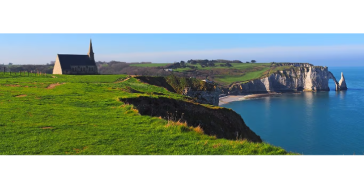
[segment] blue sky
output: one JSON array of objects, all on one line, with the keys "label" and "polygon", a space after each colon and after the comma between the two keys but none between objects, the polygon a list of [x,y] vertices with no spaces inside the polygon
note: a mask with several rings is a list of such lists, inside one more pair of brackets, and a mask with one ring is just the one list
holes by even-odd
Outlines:
[{"label": "blue sky", "polygon": [[364,66],[364,34],[0,34],[0,63],[29,64],[44,64],[55,60],[57,54],[87,54],[89,42],[89,39],[92,38],[96,61],[107,61],[114,60],[130,62],[151,61],[157,63],[178,61],[192,59],[225,59],[247,61],[254,59],[260,62],[308,62],[316,65],[335,66]]}]

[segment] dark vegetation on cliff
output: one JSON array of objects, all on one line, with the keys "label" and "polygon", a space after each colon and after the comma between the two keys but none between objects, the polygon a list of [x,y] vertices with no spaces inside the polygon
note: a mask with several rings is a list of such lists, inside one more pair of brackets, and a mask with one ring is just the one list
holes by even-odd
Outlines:
[{"label": "dark vegetation on cliff", "polygon": [[211,91],[215,90],[216,86],[212,84],[193,78],[179,77],[175,75],[168,75],[170,76],[161,77],[141,76],[134,77],[141,81],[149,84],[166,88],[169,91],[174,92],[180,94],[182,94],[184,89],[187,87],[191,88],[192,90],[199,91]]},{"label": "dark vegetation on cliff", "polygon": [[[241,117],[231,110],[209,105],[203,105],[195,103],[188,97],[168,91],[164,88],[151,85],[139,81],[135,78],[125,75],[89,75],[79,76],[67,75],[27,76],[0,74],[0,154],[89,154],[93,155],[134,154],[288,154],[282,148],[276,147],[260,141],[259,137],[246,127]],[[168,115],[165,110],[173,114]],[[220,122],[219,118],[225,120]],[[177,112],[172,112],[175,108]]]},{"label": "dark vegetation on cliff", "polygon": [[169,91],[184,95],[190,97],[195,102],[203,104],[207,104],[219,106],[219,98],[221,91],[216,85],[216,84],[200,80],[194,78],[178,77],[173,74],[165,77],[147,76],[140,76],[134,77],[141,81],[149,84],[165,88]]}]

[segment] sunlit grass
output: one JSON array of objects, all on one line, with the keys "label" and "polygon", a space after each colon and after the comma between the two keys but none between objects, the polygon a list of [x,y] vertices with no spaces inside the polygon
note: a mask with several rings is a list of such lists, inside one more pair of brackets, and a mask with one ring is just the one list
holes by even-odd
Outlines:
[{"label": "sunlit grass", "polygon": [[[163,88],[142,83],[133,78],[126,79],[128,75],[107,75],[79,76],[67,75],[27,76],[4,75],[0,74],[0,154],[9,155],[17,154],[24,155],[50,154],[65,155],[71,154],[90,155],[101,155],[172,154],[252,154],[288,154],[284,149],[264,143],[253,143],[242,140],[234,140],[218,139],[204,134],[202,129],[189,127],[182,122],[171,122],[157,117],[143,116],[132,106],[120,102],[118,98],[125,98],[143,96],[159,97],[161,94],[179,100],[189,100],[184,96],[169,92]],[[53,83],[64,83],[51,89],[46,88]],[[140,91],[135,94],[129,89]]]}]

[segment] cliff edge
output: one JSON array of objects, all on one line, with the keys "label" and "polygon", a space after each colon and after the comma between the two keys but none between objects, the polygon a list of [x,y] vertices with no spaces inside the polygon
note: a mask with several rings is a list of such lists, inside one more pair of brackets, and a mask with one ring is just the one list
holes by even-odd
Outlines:
[{"label": "cliff edge", "polygon": [[207,105],[186,101],[163,97],[153,97],[139,96],[141,97],[127,98],[120,98],[119,100],[127,104],[131,104],[138,110],[141,115],[146,115],[158,117],[168,120],[175,121],[186,122],[188,126],[195,127],[200,126],[203,130],[204,133],[219,138],[224,138],[232,140],[241,139],[245,139],[254,142],[262,143],[262,139],[247,126],[241,116],[232,110],[225,108]]}]

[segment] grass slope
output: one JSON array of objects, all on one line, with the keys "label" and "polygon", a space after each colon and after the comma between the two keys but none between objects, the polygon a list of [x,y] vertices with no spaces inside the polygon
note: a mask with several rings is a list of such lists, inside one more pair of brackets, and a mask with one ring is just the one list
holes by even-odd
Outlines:
[{"label": "grass slope", "polygon": [[[92,155],[137,154],[263,154],[291,154],[280,148],[264,143],[253,143],[243,140],[231,140],[221,139],[203,134],[203,130],[189,127],[182,123],[168,121],[157,117],[143,116],[131,105],[126,105],[117,99],[142,96],[150,96],[157,97],[162,94],[175,99],[190,100],[186,97],[170,92],[163,88],[143,83],[134,78],[130,78],[126,75],[87,75],[83,76],[61,75],[34,76],[4,75],[0,73],[0,154],[5,155],[18,154],[22,155],[51,154],[63,155],[70,154]],[[46,88],[55,83],[60,83],[52,89]]]}]

